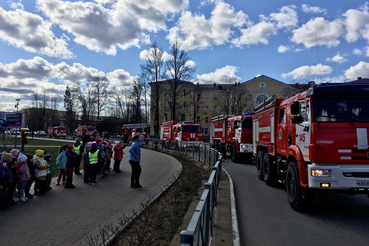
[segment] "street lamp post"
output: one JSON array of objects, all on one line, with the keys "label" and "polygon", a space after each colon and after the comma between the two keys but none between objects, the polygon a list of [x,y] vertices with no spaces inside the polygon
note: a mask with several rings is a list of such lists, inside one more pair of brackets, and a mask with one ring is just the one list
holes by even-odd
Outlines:
[{"label": "street lamp post", "polygon": [[[16,127],[15,138],[15,147],[16,149],[17,137],[18,127]],[[16,99],[17,103],[15,106],[17,109],[17,116],[18,114],[18,108],[20,99]]]}]

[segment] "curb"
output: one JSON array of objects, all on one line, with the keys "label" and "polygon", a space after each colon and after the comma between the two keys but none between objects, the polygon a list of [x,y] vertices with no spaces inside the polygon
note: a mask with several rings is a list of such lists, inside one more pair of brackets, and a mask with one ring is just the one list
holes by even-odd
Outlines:
[{"label": "curb", "polygon": [[233,242],[233,246],[240,246],[239,234],[238,225],[237,215],[235,199],[233,183],[232,179],[228,172],[223,168],[222,169],[226,174],[228,177],[230,185],[230,196],[231,208],[232,226]]}]

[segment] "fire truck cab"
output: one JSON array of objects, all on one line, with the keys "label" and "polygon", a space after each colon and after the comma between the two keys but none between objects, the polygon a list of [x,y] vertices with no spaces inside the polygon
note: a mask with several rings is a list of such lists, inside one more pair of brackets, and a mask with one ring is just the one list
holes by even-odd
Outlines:
[{"label": "fire truck cab", "polygon": [[314,191],[319,190],[338,191],[350,194],[369,194],[369,188],[369,129],[369,84],[357,83],[351,83],[314,85],[306,91],[287,99],[275,98],[269,98],[263,103],[254,108],[253,124],[254,154],[256,159],[257,175],[260,180],[264,180],[267,185],[273,185],[276,181],[286,184],[287,198],[292,209],[297,210],[307,208],[313,205],[314,197]]},{"label": "fire truck cab", "polygon": [[81,137],[85,134],[83,133],[87,132],[89,136],[91,134],[97,129],[93,126],[79,125],[77,129],[76,129],[74,133],[76,137]]},{"label": "fire truck cab", "polygon": [[151,125],[148,123],[138,123],[136,124],[124,124],[122,128],[122,135],[124,136],[128,134],[128,138],[125,140],[129,141],[136,135],[144,135],[145,139],[148,138],[150,138],[149,133]]},{"label": "fire truck cab", "polygon": [[203,143],[203,137],[200,125],[192,122],[184,122],[178,123],[175,121],[169,121],[167,122],[163,122],[161,126],[161,130],[160,137],[161,140],[171,141],[175,141],[179,147],[190,147],[188,146],[202,147]]},{"label": "fire truck cab", "polygon": [[210,127],[210,143],[212,147],[223,153],[223,156],[226,156],[227,152],[231,152],[231,157],[233,162],[238,162],[240,155],[252,155],[253,151],[252,132],[252,117],[251,113],[244,113],[244,115],[222,115],[216,116],[211,118]]},{"label": "fire truck cab", "polygon": [[48,134],[50,138],[63,138],[65,139],[67,134],[66,129],[64,126],[57,126],[53,127],[49,127],[48,130]]}]

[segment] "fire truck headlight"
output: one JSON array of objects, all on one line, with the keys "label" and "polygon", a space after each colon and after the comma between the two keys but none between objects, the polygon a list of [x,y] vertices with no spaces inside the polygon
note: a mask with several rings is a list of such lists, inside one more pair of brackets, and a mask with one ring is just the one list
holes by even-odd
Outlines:
[{"label": "fire truck headlight", "polygon": [[184,143],[183,147],[186,148],[186,145]]},{"label": "fire truck headlight", "polygon": [[327,169],[314,169],[316,170],[311,170],[311,175],[314,177],[331,177],[331,170]]},{"label": "fire truck headlight", "polygon": [[199,147],[202,148],[202,144],[200,144]]},{"label": "fire truck headlight", "polygon": [[243,149],[247,147],[245,145],[241,145],[241,149],[242,147]]}]

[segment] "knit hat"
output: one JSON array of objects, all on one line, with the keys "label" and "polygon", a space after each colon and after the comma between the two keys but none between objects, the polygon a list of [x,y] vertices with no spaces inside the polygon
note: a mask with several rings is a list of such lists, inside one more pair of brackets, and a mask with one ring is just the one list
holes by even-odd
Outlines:
[{"label": "knit hat", "polygon": [[51,155],[49,154],[47,154],[44,159],[47,161],[49,161],[51,159]]},{"label": "knit hat", "polygon": [[105,138],[104,141],[105,142],[109,143],[110,141],[109,140]]},{"label": "knit hat", "polygon": [[115,145],[118,145],[120,142],[119,141],[115,141]]},{"label": "knit hat", "polygon": [[17,157],[19,155],[20,151],[17,149],[12,149],[10,152],[10,153],[13,157]]},{"label": "knit hat", "polygon": [[87,151],[89,151],[91,147],[90,145],[86,144],[85,149]]},{"label": "knit hat", "polygon": [[72,145],[68,145],[67,148],[68,151],[71,151],[74,147]]},{"label": "knit hat", "polygon": [[42,150],[36,150],[35,153],[36,156],[41,157],[44,153],[44,151]]},{"label": "knit hat", "polygon": [[4,151],[3,153],[2,160],[3,162],[10,163],[12,159],[12,155],[11,154]]},{"label": "knit hat", "polygon": [[21,153],[18,158],[19,161],[22,162],[26,162],[28,158],[27,157],[27,156]]},{"label": "knit hat", "polygon": [[96,140],[96,144],[100,144],[102,140],[98,138]]}]

